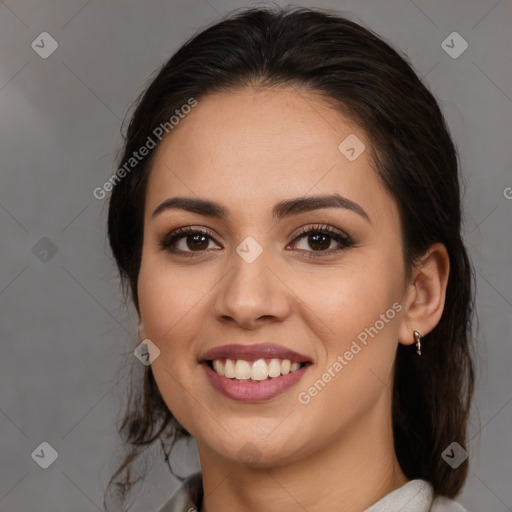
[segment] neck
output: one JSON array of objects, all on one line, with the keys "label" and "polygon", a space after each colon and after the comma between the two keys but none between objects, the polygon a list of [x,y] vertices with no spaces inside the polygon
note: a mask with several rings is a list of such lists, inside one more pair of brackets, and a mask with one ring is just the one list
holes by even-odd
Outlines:
[{"label": "neck", "polygon": [[[324,444],[324,448],[308,456],[284,465],[264,468],[246,467],[237,462],[223,458],[198,443],[202,472],[204,496],[201,512],[219,512],[227,509],[251,512],[268,511],[290,512],[300,510],[311,512],[361,512],[409,481],[400,468],[394,450],[390,413],[386,414],[386,404],[382,404],[358,423],[352,425],[349,431],[337,436],[337,441]],[[387,422],[381,422],[384,416]]]}]

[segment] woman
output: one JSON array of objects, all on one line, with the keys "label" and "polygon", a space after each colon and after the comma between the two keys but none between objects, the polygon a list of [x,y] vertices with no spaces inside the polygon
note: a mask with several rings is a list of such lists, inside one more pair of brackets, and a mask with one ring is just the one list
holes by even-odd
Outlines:
[{"label": "woman", "polygon": [[473,364],[471,355],[472,271],[462,239],[457,154],[437,103],[404,59],[372,32],[331,12],[296,8],[284,10],[253,9],[234,15],[200,32],[175,53],[144,92],[130,122],[109,205],[108,234],[114,257],[139,315],[139,336],[148,352],[143,394],[128,410],[120,431],[133,448],[112,480],[124,494],[130,489],[133,460],[149,444],[158,439],[169,453],[175,440],[192,435],[197,443],[202,473],[189,477],[161,511],[275,510],[342,511],[464,511],[454,500],[467,476],[466,428],[473,389]]}]

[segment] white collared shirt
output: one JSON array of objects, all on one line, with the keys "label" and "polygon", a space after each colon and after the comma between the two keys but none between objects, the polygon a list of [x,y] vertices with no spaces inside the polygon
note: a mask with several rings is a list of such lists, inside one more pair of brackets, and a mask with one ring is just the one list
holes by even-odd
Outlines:
[{"label": "white collared shirt", "polygon": [[[428,481],[420,479],[414,479],[388,494],[363,512],[468,512],[465,508],[457,502],[449,498],[441,496],[434,497],[434,489]],[[199,512],[201,507],[203,494],[201,474],[197,472],[186,479],[170,500],[161,508],[158,512]]]}]

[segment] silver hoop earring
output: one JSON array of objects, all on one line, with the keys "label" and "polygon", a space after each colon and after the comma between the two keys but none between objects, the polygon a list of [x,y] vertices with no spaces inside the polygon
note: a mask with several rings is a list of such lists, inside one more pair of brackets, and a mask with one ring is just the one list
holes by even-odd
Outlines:
[{"label": "silver hoop earring", "polygon": [[416,345],[416,351],[419,357],[420,355],[421,357],[421,342],[422,338],[421,334],[417,331],[415,331],[413,332]]}]

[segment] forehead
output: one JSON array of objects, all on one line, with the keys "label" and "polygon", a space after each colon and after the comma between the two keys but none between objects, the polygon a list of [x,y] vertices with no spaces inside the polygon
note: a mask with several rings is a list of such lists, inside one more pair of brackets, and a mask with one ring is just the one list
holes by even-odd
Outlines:
[{"label": "forehead", "polygon": [[[287,197],[337,192],[353,200],[368,204],[368,209],[390,209],[390,198],[374,171],[370,153],[370,141],[360,127],[314,92],[289,88],[256,90],[249,89],[233,92],[224,92],[206,96],[172,131],[162,142],[157,151],[148,184],[147,197],[148,209],[172,195],[207,197],[248,211]],[[346,153],[347,145],[362,153],[354,160],[347,157],[355,153]]]}]

